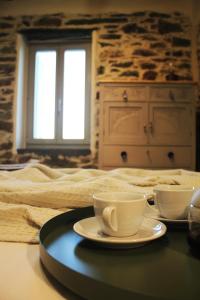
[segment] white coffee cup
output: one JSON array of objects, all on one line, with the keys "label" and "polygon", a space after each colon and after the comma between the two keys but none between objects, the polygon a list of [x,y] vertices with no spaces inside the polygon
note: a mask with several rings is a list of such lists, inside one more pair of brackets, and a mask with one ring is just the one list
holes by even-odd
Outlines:
[{"label": "white coffee cup", "polygon": [[179,219],[183,220],[187,219],[189,203],[190,203],[191,199],[195,189],[191,186],[183,185],[161,185],[154,188],[155,200],[155,204],[157,208],[159,211],[160,216],[165,218],[174,220]]},{"label": "white coffee cup", "polygon": [[133,235],[137,233],[141,225],[143,220],[143,216],[146,204],[146,195],[141,193],[119,192],[104,192],[93,195],[95,215],[100,225],[102,232],[110,236],[120,237],[124,237]]}]

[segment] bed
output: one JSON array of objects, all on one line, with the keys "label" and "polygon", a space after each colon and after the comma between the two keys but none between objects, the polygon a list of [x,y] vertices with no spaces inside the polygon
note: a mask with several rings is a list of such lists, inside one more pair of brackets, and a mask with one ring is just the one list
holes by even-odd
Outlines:
[{"label": "bed", "polygon": [[33,164],[22,169],[10,172],[6,171],[0,171],[0,264],[1,268],[0,275],[0,300],[30,300],[34,299],[43,300],[58,300],[63,299],[74,300],[80,298],[69,291],[63,288],[48,275],[43,268],[39,260],[38,234],[41,227],[47,220],[57,215],[75,208],[92,205],[92,195],[97,192],[102,191],[135,191],[148,193],[150,198],[155,186],[161,184],[179,185],[184,184],[192,185],[196,187],[200,187],[200,173],[181,169],[169,170],[149,170],[125,168],[121,168],[108,171],[92,169],[53,169],[47,166],[40,164]]}]

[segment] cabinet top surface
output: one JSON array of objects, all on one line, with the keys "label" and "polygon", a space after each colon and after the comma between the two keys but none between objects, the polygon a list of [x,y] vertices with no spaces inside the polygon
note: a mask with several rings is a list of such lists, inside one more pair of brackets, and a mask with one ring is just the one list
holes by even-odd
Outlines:
[{"label": "cabinet top surface", "polygon": [[109,80],[101,80],[97,82],[98,85],[102,85],[106,84],[107,85],[118,84],[125,85],[147,85],[145,84],[154,85],[188,85],[196,85],[199,83],[192,81],[166,81],[168,82],[160,81],[139,81],[141,82],[133,81],[129,81]]}]

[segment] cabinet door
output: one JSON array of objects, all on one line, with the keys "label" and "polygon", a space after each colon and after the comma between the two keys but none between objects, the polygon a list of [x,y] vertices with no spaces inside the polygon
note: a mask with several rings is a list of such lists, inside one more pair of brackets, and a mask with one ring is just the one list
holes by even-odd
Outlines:
[{"label": "cabinet door", "polygon": [[149,140],[150,144],[157,145],[191,145],[192,141],[192,119],[193,115],[192,110],[190,105],[179,104],[173,105],[175,104],[150,104],[150,110],[149,127],[148,125],[149,133]]},{"label": "cabinet door", "polygon": [[126,103],[106,102],[103,106],[103,143],[106,144],[133,144],[131,145],[138,144],[147,144],[147,139],[146,126],[148,113],[147,112],[147,103]]}]

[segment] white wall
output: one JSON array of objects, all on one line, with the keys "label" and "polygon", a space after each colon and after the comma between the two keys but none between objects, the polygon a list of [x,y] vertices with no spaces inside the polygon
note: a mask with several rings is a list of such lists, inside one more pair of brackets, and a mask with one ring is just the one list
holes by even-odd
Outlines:
[{"label": "white wall", "polygon": [[58,13],[62,12],[68,14],[75,14],[79,13],[83,14],[92,13],[101,13],[112,12],[127,13],[135,11],[146,10],[162,11],[164,12],[179,11],[191,16],[193,13],[193,3],[200,0],[32,0],[32,5],[30,0],[14,0],[10,1],[0,0],[0,15],[6,15],[39,14]]}]

